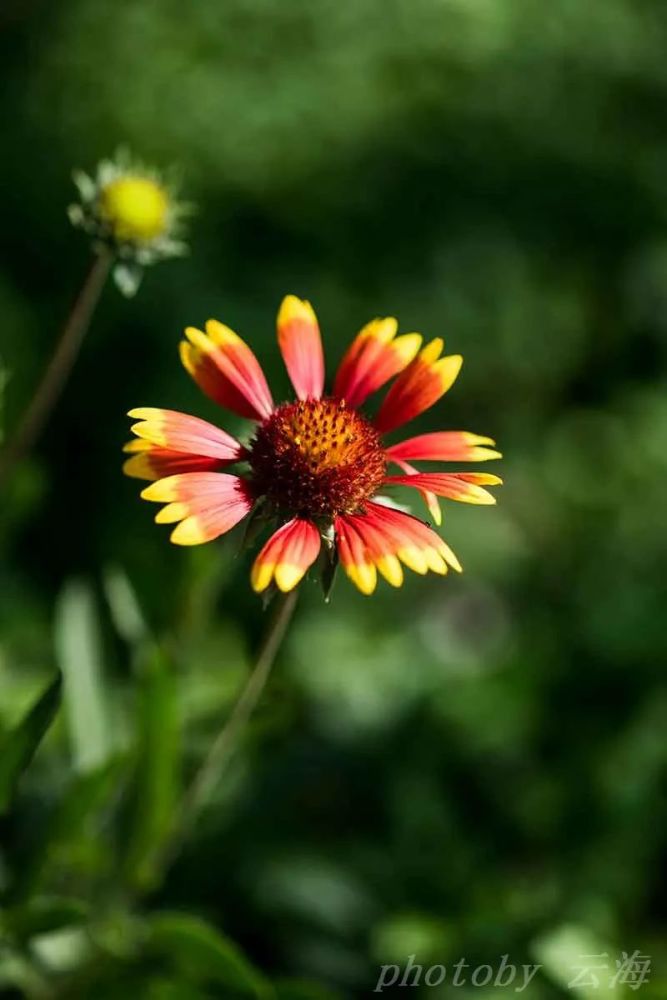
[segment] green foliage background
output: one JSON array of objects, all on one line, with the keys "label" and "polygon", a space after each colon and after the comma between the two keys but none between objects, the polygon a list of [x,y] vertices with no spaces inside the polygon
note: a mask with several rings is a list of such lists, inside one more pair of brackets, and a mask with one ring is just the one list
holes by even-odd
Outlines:
[{"label": "green foliage background", "polygon": [[[667,7],[649,0],[354,0],[140,0],[5,0],[0,10],[2,234],[0,300],[4,430],[15,426],[87,265],[86,242],[66,222],[71,167],[89,168],[124,142],[145,160],[182,167],[186,195],[198,203],[188,259],[154,267],[130,304],[109,287],[70,383],[34,456],[20,468],[0,514],[0,733],[13,734],[0,761],[0,796],[12,804],[2,822],[0,968],[2,996],[198,998],[255,995],[283,999],[371,995],[380,963],[430,962],[542,962],[530,1000],[625,993],[565,988],[581,954],[640,950],[654,961],[642,998],[667,997],[664,899],[667,696],[665,681],[667,214]],[[496,437],[505,455],[498,508],[446,509],[443,532],[467,570],[461,578],[418,578],[366,600],[340,579],[329,607],[309,583],[263,705],[211,808],[172,865],[160,865],[160,849],[184,782],[228,713],[265,622],[234,540],[190,552],[173,549],[119,469],[129,407],[157,404],[217,418],[180,367],[175,350],[182,327],[219,316],[252,342],[280,394],[288,390],[274,341],[274,312],[286,291],[311,299],[318,310],[331,368],[363,321],[386,313],[465,354],[456,388],[415,429],[464,428]],[[52,690],[26,718],[58,666],[64,671],[64,702],[18,785],[14,780],[52,716]],[[429,997],[500,996],[508,991],[452,987],[449,979]]]}]

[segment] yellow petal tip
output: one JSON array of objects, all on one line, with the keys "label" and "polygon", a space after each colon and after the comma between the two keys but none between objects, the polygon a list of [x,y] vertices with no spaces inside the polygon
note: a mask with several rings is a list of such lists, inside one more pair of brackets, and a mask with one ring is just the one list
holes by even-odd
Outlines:
[{"label": "yellow petal tip", "polygon": [[251,570],[251,585],[253,590],[257,593],[262,593],[268,587],[272,580],[275,567],[274,564],[262,563],[256,561]]},{"label": "yellow petal tip", "polygon": [[170,541],[174,544],[184,546],[188,546],[200,544],[206,539],[203,535],[197,518],[193,516],[187,518],[178,525],[171,534]]},{"label": "yellow petal tip", "polygon": [[287,324],[294,320],[300,319],[310,323],[317,323],[315,313],[309,301],[300,299],[294,295],[290,294],[284,297],[278,312],[277,323],[279,327]]},{"label": "yellow petal tip", "polygon": [[145,420],[156,416],[160,413],[159,409],[151,407],[136,407],[127,412],[127,416],[128,416],[134,419]]},{"label": "yellow petal tip", "polygon": [[277,566],[275,570],[274,579],[279,590],[284,593],[291,591],[300,581],[304,574],[304,570],[300,567],[285,563]]}]

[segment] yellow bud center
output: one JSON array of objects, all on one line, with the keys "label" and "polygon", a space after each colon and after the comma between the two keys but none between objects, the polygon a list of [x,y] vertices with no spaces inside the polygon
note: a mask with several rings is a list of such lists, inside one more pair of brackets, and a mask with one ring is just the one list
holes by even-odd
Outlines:
[{"label": "yellow bud center", "polygon": [[164,189],[152,180],[136,176],[123,176],[111,182],[103,188],[100,198],[100,210],[103,217],[109,224],[115,238],[122,241],[147,242],[163,234],[167,228],[168,198]]}]

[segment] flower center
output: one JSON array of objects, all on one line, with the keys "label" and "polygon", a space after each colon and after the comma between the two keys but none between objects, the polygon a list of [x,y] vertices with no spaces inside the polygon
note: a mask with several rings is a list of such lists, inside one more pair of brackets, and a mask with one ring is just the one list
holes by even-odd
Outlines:
[{"label": "flower center", "polygon": [[379,434],[363,416],[347,407],[343,401],[325,398],[320,400],[309,399],[280,405],[260,426],[251,445],[250,456],[253,483],[258,495],[265,496],[275,508],[304,517],[329,519],[338,514],[362,510],[364,502],[374,494],[384,479],[386,461]]},{"label": "flower center", "polygon": [[147,178],[128,175],[112,181],[103,188],[100,197],[100,211],[111,227],[114,236],[121,241],[131,241],[146,242],[156,238],[165,232],[167,226],[168,198],[163,188],[155,182]]}]

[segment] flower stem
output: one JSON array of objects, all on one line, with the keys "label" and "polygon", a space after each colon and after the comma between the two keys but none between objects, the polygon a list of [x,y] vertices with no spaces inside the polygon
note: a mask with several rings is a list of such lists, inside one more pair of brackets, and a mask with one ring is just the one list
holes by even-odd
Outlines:
[{"label": "flower stem", "polygon": [[297,589],[281,596],[260,648],[255,665],[239,697],[229,718],[215,739],[186,792],[181,803],[177,830],[174,836],[167,844],[161,860],[163,866],[169,864],[196,822],[198,817],[207,804],[224,768],[235,750],[240,736],[255,708],[267,683],[274,661],[293,615],[297,600]]},{"label": "flower stem", "polygon": [[76,359],[108,276],[113,260],[112,254],[104,249],[95,256],[65,324],[50,361],[14,435],[0,454],[0,487],[8,479],[16,464],[33,446],[57,401]]}]

